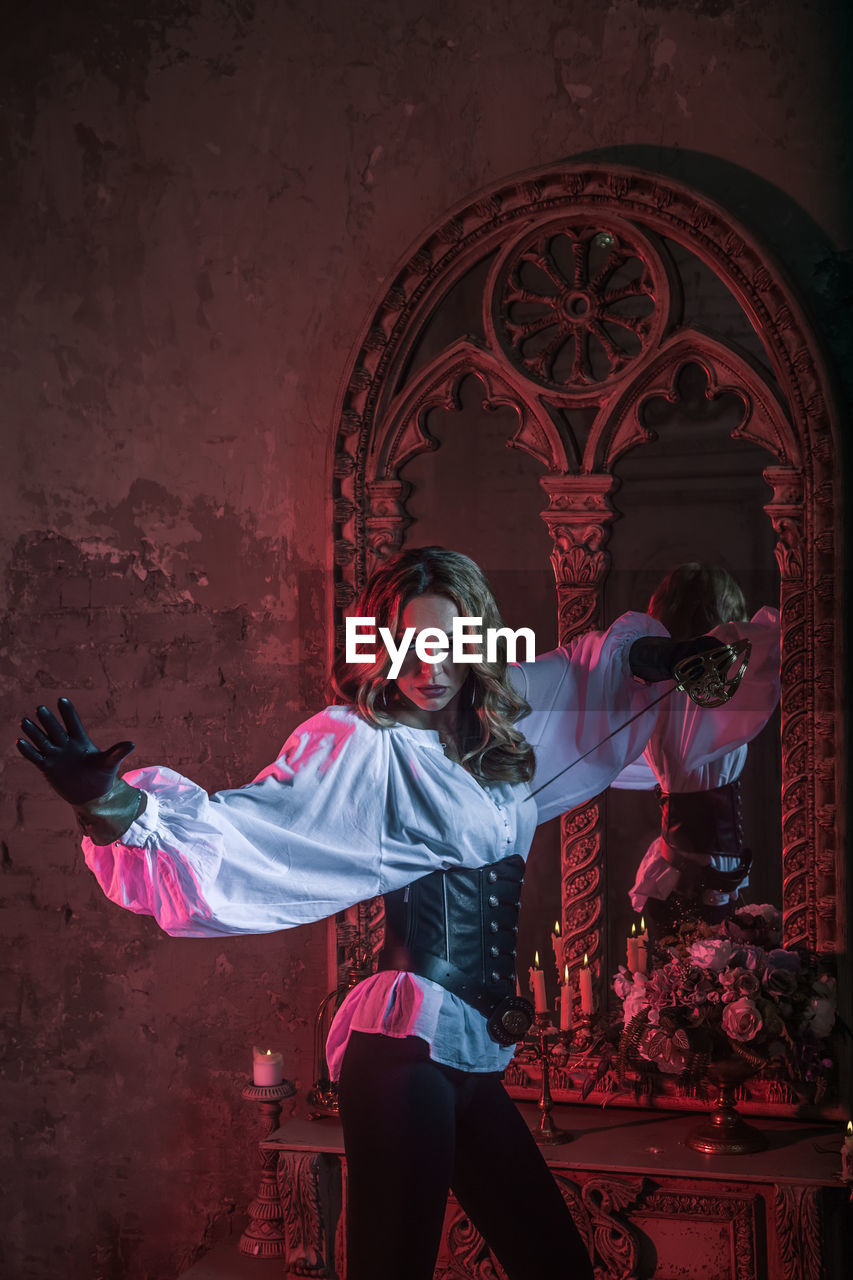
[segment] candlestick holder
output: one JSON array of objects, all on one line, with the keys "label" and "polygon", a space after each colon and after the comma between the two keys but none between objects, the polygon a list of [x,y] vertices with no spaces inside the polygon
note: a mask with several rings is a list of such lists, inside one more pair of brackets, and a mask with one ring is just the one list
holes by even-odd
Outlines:
[{"label": "candlestick holder", "polygon": [[261,1176],[257,1195],[248,1206],[249,1222],[239,1241],[239,1251],[245,1255],[266,1258],[280,1258],[286,1255],[286,1239],[280,1199],[278,1193],[276,1171],[278,1152],[264,1149],[263,1143],[279,1126],[283,1100],[295,1095],[296,1089],[292,1082],[284,1080],[278,1085],[247,1085],[242,1092],[243,1099],[258,1103],[265,1126],[260,1142]]},{"label": "candlestick holder", "polygon": [[533,1034],[536,1047],[536,1056],[541,1068],[541,1088],[538,1106],[540,1113],[540,1123],[533,1136],[539,1145],[556,1145],[564,1143],[572,1139],[570,1134],[554,1125],[551,1114],[553,1105],[550,1089],[550,1072],[548,1039],[555,1034],[549,1013],[536,1013]]}]

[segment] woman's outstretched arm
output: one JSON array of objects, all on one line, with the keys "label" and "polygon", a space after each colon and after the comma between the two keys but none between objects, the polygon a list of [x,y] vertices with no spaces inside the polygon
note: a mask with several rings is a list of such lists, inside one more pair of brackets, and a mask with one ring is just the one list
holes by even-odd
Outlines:
[{"label": "woman's outstretched arm", "polygon": [[[120,781],[114,774],[129,742],[102,753],[72,725],[34,727],[25,756],[54,782],[62,776],[62,795],[72,804],[84,794],[96,798],[75,806],[86,830],[92,814],[123,788],[129,803],[110,828],[89,829],[82,843],[86,861],[109,900],[127,909],[152,916],[172,936],[207,936],[270,932],[325,918],[353,904],[402,887],[432,870],[481,865],[506,854],[504,814],[466,772],[446,761],[439,742],[422,744],[415,731],[373,728],[350,707],[332,705],[301,725],[289,737],[278,758],[249,785],[209,794],[190,779],[158,765],[130,772]],[[71,773],[82,780],[81,790],[57,766],[64,757],[74,761]]]}]

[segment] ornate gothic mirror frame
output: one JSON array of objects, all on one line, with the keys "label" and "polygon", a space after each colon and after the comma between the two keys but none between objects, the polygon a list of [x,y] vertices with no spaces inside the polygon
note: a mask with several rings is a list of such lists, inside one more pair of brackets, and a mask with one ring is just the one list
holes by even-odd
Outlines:
[{"label": "ornate gothic mirror frame", "polygon": [[[435,447],[425,424],[430,409],[458,407],[459,384],[471,374],[481,380],[484,407],[512,406],[518,426],[508,443],[540,460],[548,504],[542,515],[552,536],[560,643],[600,623],[601,588],[608,570],[614,463],[624,452],[653,438],[642,424],[642,407],[654,395],[675,399],[678,373],[689,362],[705,368],[708,399],[734,391],[744,408],[734,436],[759,444],[771,454],[764,476],[773,493],[764,509],[772,522],[781,577],[783,918],[785,939],[827,954],[844,949],[844,867],[837,673],[842,646],[839,581],[840,517],[837,456],[839,417],[817,341],[781,272],[748,232],[706,197],[674,181],[622,166],[566,166],[526,174],[491,188],[438,222],[394,273],[366,327],[341,393],[334,454],[334,599],[336,643],[341,643],[342,617],[376,562],[403,545],[408,523],[403,467],[416,453]],[[585,951],[602,985],[602,852],[597,801],[562,818],[562,916],[567,960],[577,968]],[[721,337],[683,326],[678,282],[663,238],[693,253],[733,295],[764,349],[760,362]],[[484,338],[458,340],[409,374],[419,337],[438,305],[475,264],[493,256],[484,294]],[[367,903],[338,921],[339,961],[357,940],[369,952],[377,947],[382,907]]]}]

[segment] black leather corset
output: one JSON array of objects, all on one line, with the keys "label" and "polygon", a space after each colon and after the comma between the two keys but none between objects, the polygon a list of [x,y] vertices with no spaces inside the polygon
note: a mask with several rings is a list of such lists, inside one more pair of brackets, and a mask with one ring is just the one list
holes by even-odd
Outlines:
[{"label": "black leather corset", "polygon": [[[737,780],[706,791],[674,793],[658,792],[662,810],[662,836],[665,843],[660,855],[681,872],[679,893],[696,895],[705,889],[734,894],[748,873],[751,863],[751,852],[744,848],[741,806],[741,781]],[[732,870],[724,872],[713,867],[697,865],[681,854],[723,854],[736,857],[740,860]]]},{"label": "black leather corset", "polygon": [[[491,1020],[500,1007],[527,1013],[529,1002],[515,996],[515,967],[520,896],[525,864],[520,855],[514,855],[476,869],[460,868],[432,872],[404,888],[385,895],[386,929],[385,946],[379,958],[379,969],[408,970],[440,984]],[[490,1035],[500,1043],[512,1043],[519,1035],[504,1040],[494,1033],[490,1024]]]},{"label": "black leather corset", "polygon": [[673,793],[658,792],[662,809],[662,835],[667,844],[678,850],[694,853],[723,853],[736,856],[742,852],[741,784],[739,779],[734,782],[704,791]]}]

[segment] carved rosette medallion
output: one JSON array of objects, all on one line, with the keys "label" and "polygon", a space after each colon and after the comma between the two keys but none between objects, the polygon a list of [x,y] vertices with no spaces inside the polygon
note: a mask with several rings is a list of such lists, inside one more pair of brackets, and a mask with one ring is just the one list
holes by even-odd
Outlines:
[{"label": "carved rosette medallion", "polygon": [[568,215],[536,227],[497,258],[486,292],[486,328],[496,347],[501,349],[519,372],[549,392],[574,403],[596,402],[612,385],[633,376],[649,354],[655,351],[668,323],[670,307],[669,274],[660,253],[637,226],[607,214],[589,218],[588,214]]}]

